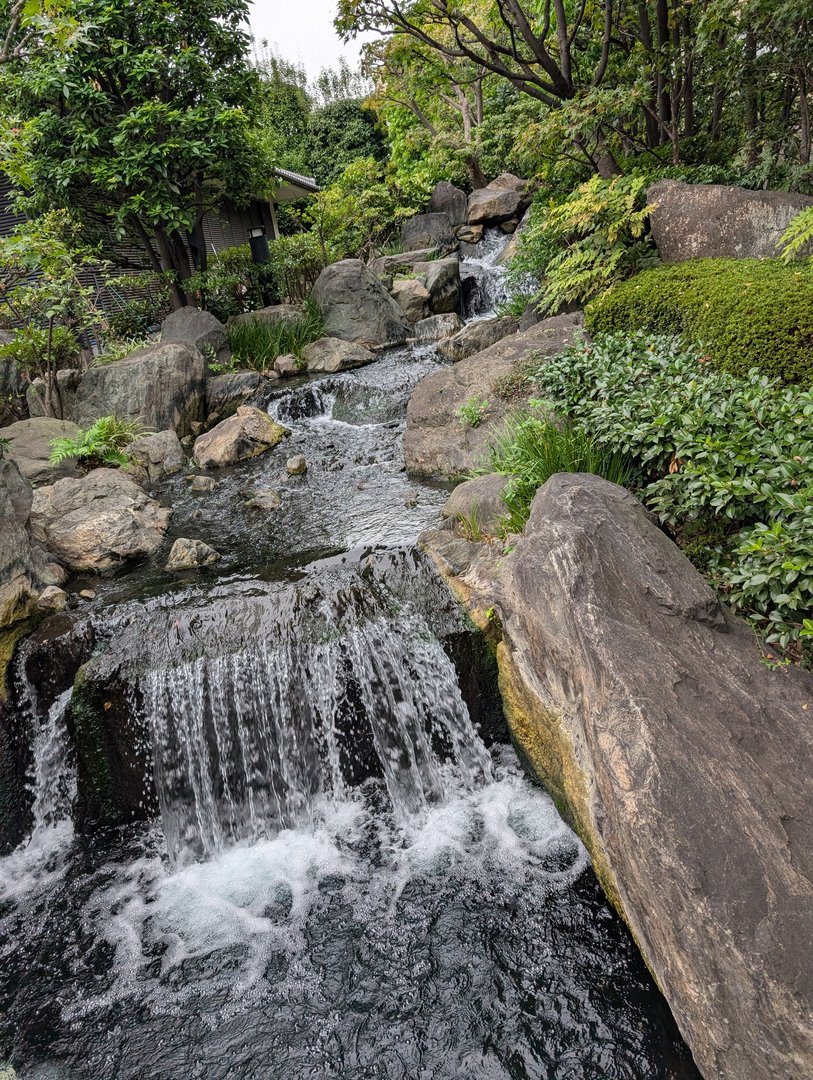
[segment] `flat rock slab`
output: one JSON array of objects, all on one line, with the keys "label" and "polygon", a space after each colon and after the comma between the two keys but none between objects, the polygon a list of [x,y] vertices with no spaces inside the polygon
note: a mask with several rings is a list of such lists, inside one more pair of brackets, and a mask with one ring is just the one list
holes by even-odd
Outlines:
[{"label": "flat rock slab", "polygon": [[802,210],[813,206],[813,198],[795,193],[776,191],[754,191],[732,186],[716,185],[698,185],[666,180],[652,185],[647,191],[647,201],[656,205],[650,216],[653,237],[664,262],[677,262],[706,257],[760,258],[777,256],[779,241],[793,219]]},{"label": "flat rock slab", "polygon": [[442,342],[438,348],[441,355],[454,362],[459,362],[469,356],[482,351],[518,330],[520,325],[516,318],[506,316],[478,320],[463,327],[456,333]]},{"label": "flat rock slab", "polygon": [[219,423],[210,431],[198,437],[194,444],[193,459],[199,468],[221,467],[254,457],[278,445],[290,432],[274,421],[262,410],[249,406],[240,406],[234,415]]},{"label": "flat rock slab", "polygon": [[813,1076],[813,966],[809,957],[813,920],[813,676],[798,669],[771,671],[765,666],[752,631],[721,605],[708,585],[630,493],[595,476],[557,474],[537,492],[523,539],[490,570],[472,551],[494,545],[466,545],[445,532],[427,540],[457,590],[475,609],[491,603],[503,632],[498,654],[503,695],[514,735],[587,844],[602,884],[630,927],[704,1075],[715,1080],[769,1080]]},{"label": "flat rock slab", "polygon": [[44,544],[60,563],[72,570],[101,572],[117,567],[124,561],[149,555],[159,547],[169,524],[171,511],[146,495],[144,491],[120,470],[98,469],[79,479],[65,478],[51,486],[37,489],[34,493],[31,515],[31,531],[35,540]]},{"label": "flat rock slab", "polygon": [[78,426],[70,421],[41,417],[36,417],[20,421],[0,429],[0,434],[12,443],[7,455],[15,461],[22,475],[32,484],[48,484],[66,476],[80,476],[81,472],[74,459],[68,459],[59,465],[50,465],[51,440],[57,438],[76,438],[79,432]]},{"label": "flat rock slab", "polygon": [[304,347],[301,354],[309,372],[318,373],[335,373],[356,368],[371,363],[375,358],[375,354],[362,345],[335,338],[324,337]]},{"label": "flat rock slab", "polygon": [[[414,475],[441,478],[455,478],[483,464],[489,442],[496,428],[504,418],[508,405],[494,393],[495,382],[511,373],[518,364],[531,358],[556,354],[572,342],[582,328],[581,314],[569,314],[547,319],[523,333],[515,333],[450,367],[426,377],[418,383],[408,404],[406,429],[403,443],[407,470]],[[474,427],[465,425],[458,416],[459,408],[475,396],[490,403],[481,423]]]}]

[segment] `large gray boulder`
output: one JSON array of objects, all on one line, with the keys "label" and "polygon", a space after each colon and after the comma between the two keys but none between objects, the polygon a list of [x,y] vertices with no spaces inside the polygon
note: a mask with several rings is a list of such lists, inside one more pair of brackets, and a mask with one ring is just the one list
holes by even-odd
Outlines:
[{"label": "large gray boulder", "polygon": [[224,420],[208,432],[198,437],[194,443],[193,458],[196,465],[202,468],[226,466],[254,457],[276,446],[290,431],[273,421],[263,410],[245,405],[239,407],[234,415]]},{"label": "large gray boulder", "polygon": [[802,210],[813,205],[813,198],[793,193],[774,191],[752,191],[737,187],[720,185],[695,185],[666,179],[653,185],[647,190],[647,201],[656,205],[650,216],[652,232],[662,261],[670,263],[708,257],[759,258],[779,255],[778,242],[795,216]]},{"label": "large gray boulder", "polygon": [[518,319],[508,316],[478,320],[468,324],[452,336],[441,342],[439,352],[446,358],[454,362],[458,362],[473,354],[480,352],[508,336],[517,332],[519,325]]},{"label": "large gray boulder", "polygon": [[468,207],[468,225],[484,224],[496,224],[514,218],[520,218],[530,201],[530,197],[526,192],[527,183],[512,174],[506,173],[498,177],[484,188],[474,191],[469,198]]},{"label": "large gray boulder", "polygon": [[428,248],[444,254],[456,250],[457,242],[449,216],[445,212],[418,215],[404,222],[401,231],[401,242],[404,249],[409,251],[419,248]]},{"label": "large gray boulder", "polygon": [[46,588],[60,584],[65,576],[61,568],[52,562],[42,547],[34,542],[28,528],[33,496],[32,487],[12,459],[1,458],[0,466],[0,700],[4,693],[5,670],[14,640],[15,632],[36,610],[38,598]]},{"label": "large gray boulder", "polygon": [[70,421],[41,417],[37,417],[16,422],[0,430],[0,435],[8,439],[11,445],[7,455],[15,461],[24,477],[33,485],[52,483],[63,476],[79,476],[81,472],[74,459],[69,459],[58,465],[51,465],[49,460],[52,451],[51,440],[58,438],[76,438],[79,432],[78,426]]},{"label": "large gray boulder", "polygon": [[192,306],[187,306],[171,313],[163,322],[161,328],[161,342],[189,342],[203,354],[207,361],[222,364],[228,363],[230,356],[226,327],[211,313]]},{"label": "large gray boulder", "polygon": [[449,219],[452,227],[460,226],[466,222],[468,199],[465,193],[453,184],[447,181],[440,181],[433,190],[430,198],[429,209],[430,213],[445,213]]},{"label": "large gray boulder", "polygon": [[127,473],[138,483],[142,484],[155,482],[182,469],[187,462],[178,435],[171,430],[147,434],[135,439],[126,450],[131,463],[127,466]]},{"label": "large gray boulder", "polygon": [[427,315],[431,295],[421,280],[417,277],[398,279],[394,282],[390,293],[403,312],[408,321],[412,324],[416,323]]},{"label": "large gray boulder", "polygon": [[401,344],[409,335],[410,325],[400,308],[379,282],[374,274],[361,260],[347,259],[330,265],[322,271],[313,289],[312,297],[324,314],[327,335],[368,345]]},{"label": "large gray boulder", "polygon": [[810,935],[813,924],[813,737],[813,675],[798,669],[768,670],[752,630],[732,616],[692,566],[630,493],[595,476],[557,474],[537,492],[523,537],[488,582],[483,559],[459,560],[461,542],[446,532],[429,541],[445,571],[456,561],[454,586],[480,620],[486,604],[503,635],[497,650],[503,696],[514,737],[585,841],[605,891],[626,920],[673,1013],[703,1075],[710,1080],[766,1080],[813,1076],[813,966],[810,962]]},{"label": "large gray boulder", "polygon": [[135,352],[115,362],[91,367],[83,377],[77,389],[71,419],[85,428],[101,417],[111,415],[121,419],[140,419],[145,427],[155,430],[174,429],[181,438],[191,433],[193,423],[205,419],[206,364],[203,356],[195,346],[186,342],[163,342]]},{"label": "large gray boulder", "polygon": [[429,309],[432,314],[459,313],[462,305],[461,290],[460,263],[457,255],[415,264],[414,271],[421,279],[429,294]]},{"label": "large gray boulder", "polygon": [[31,515],[31,528],[34,539],[45,546],[65,566],[72,570],[100,572],[115,568],[127,560],[149,555],[159,547],[169,524],[171,511],[147,496],[143,490],[121,470],[98,469],[81,478],[65,478],[48,487],[39,488],[34,493]]},{"label": "large gray boulder", "polygon": [[309,372],[318,373],[335,373],[363,366],[375,360],[375,354],[363,346],[336,338],[324,337],[304,347],[301,354]]},{"label": "large gray boulder", "polygon": [[[419,477],[454,478],[484,464],[494,431],[502,422],[512,403],[495,392],[495,385],[524,361],[558,353],[573,341],[580,331],[583,322],[580,313],[549,318],[526,332],[511,335],[482,351],[440,371],[427,376],[418,383],[408,403],[406,428],[403,443],[407,471]],[[462,421],[458,410],[473,398],[489,403],[480,423],[474,428]]]}]

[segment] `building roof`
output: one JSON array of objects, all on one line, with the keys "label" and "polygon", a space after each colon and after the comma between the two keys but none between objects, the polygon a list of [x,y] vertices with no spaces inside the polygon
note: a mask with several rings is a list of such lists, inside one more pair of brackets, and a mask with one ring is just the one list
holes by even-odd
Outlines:
[{"label": "building roof", "polygon": [[282,168],[274,168],[273,173],[282,182],[274,193],[273,200],[276,203],[292,202],[302,199],[308,195],[318,193],[320,189],[314,178],[305,176]]}]

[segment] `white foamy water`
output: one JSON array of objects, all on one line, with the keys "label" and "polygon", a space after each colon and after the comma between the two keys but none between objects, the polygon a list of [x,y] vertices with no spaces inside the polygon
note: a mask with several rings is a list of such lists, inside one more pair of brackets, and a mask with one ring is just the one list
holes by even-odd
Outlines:
[{"label": "white foamy water", "polygon": [[59,874],[63,868],[63,857],[70,847],[74,835],[72,808],[76,793],[76,773],[64,717],[72,692],[69,688],[50,707],[46,720],[35,733],[32,745],[33,764],[28,786],[32,794],[32,830],[27,840],[6,858],[0,858],[0,901],[24,896],[30,889],[42,887],[46,879]]},{"label": "white foamy water", "polygon": [[557,814],[551,799],[525,779],[512,752],[503,749],[494,781],[474,792],[461,789],[449,801],[398,823],[375,807],[375,792],[357,793],[337,802],[324,800],[315,809],[311,829],[285,829],[272,839],[230,848],[209,861],[191,865],[172,873],[157,856],[146,856],[118,869],[112,881],[94,892],[83,907],[87,932],[113,948],[115,979],[99,995],[83,993],[66,1005],[66,1020],[109,1006],[113,1001],[136,995],[143,1006],[162,1014],[204,999],[212,1025],[263,1000],[317,998],[330,993],[319,958],[314,956],[310,936],[326,925],[338,941],[373,935],[395,948],[410,890],[436,892],[455,880],[457,889],[477,888],[480,881],[506,879],[528,891],[528,901],[543,904],[546,894],[568,889],[589,863],[583,847]]}]

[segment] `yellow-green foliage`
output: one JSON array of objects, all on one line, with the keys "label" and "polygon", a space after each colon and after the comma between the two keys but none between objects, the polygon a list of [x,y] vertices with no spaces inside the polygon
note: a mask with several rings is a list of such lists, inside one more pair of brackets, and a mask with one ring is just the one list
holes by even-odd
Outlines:
[{"label": "yellow-green foliage", "polygon": [[716,365],[735,374],[745,374],[754,367],[789,384],[813,385],[813,259],[787,263],[780,259],[705,259],[648,270],[627,281],[616,284],[587,307],[587,328],[592,334],[645,330],[659,333],[683,335],[702,344]]}]

